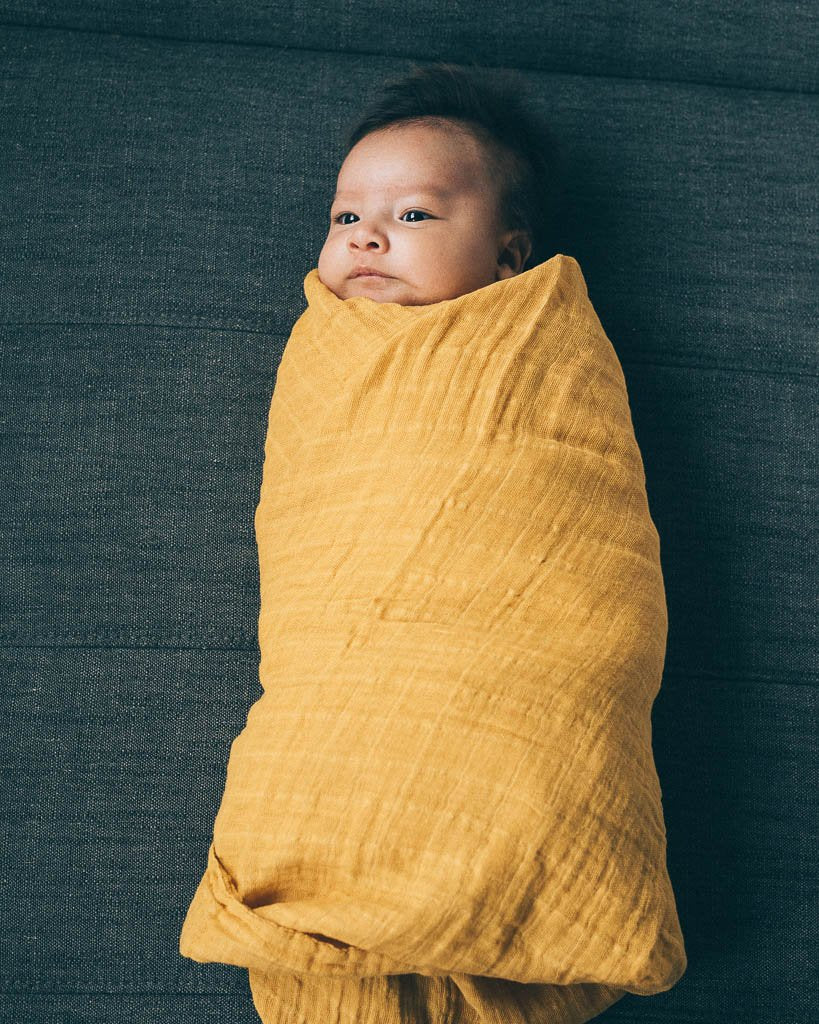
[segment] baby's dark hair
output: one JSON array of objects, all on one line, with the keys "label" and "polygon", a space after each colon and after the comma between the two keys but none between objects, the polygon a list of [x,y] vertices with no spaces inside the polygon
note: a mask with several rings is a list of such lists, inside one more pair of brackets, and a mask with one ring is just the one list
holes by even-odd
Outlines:
[{"label": "baby's dark hair", "polygon": [[525,85],[517,75],[492,73],[495,79],[487,78],[485,70],[442,62],[425,66],[414,64],[409,74],[384,82],[384,94],[372,104],[346,136],[347,154],[365,135],[397,123],[439,123],[440,119],[457,120],[482,145],[489,161],[491,178],[498,184],[501,220],[506,228],[526,230],[533,248],[527,262],[529,267],[539,264],[554,254],[555,223],[558,210],[558,154],[545,128],[520,104],[519,95]]}]

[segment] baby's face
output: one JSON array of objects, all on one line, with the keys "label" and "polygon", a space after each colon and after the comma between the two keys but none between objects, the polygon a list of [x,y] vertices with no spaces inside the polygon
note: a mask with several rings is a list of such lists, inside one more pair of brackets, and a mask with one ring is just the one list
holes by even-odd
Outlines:
[{"label": "baby's face", "polygon": [[[359,141],[347,155],[339,171],[336,195],[331,207],[329,231],[318,260],[319,279],[342,300],[363,295],[380,302],[423,305],[458,296],[519,272],[529,250],[508,252],[506,242],[520,231],[501,231],[496,190],[488,176],[483,151],[475,138],[455,125],[446,128],[423,125],[404,125],[371,133]],[[386,276],[352,276],[362,266]]]}]

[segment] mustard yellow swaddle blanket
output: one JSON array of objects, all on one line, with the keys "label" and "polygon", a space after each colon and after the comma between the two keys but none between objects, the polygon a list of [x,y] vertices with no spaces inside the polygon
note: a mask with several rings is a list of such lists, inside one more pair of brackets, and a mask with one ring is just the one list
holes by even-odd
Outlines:
[{"label": "mustard yellow swaddle blanket", "polygon": [[179,949],[186,958],[246,966],[254,1004],[264,1024],[580,1024],[629,993],[646,995],[668,990],[688,965],[666,862],[666,834],[651,741],[651,709],[662,678],[668,618],[659,552],[621,366],[591,304],[578,262],[560,253],[528,271],[456,298],[418,307],[336,297],[311,269],[303,283],[308,306],[294,325],[278,369],[269,415],[261,490],[255,520],[260,566],[260,696],[232,747],[205,871],[183,923]]}]

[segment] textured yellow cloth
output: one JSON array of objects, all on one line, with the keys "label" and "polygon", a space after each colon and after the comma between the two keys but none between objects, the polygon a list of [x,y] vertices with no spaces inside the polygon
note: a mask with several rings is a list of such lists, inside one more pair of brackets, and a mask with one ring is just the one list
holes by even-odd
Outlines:
[{"label": "textured yellow cloth", "polygon": [[311,269],[303,283],[308,306],[294,325],[279,367],[269,413],[261,491],[255,519],[260,564],[259,669],[263,691],[230,749],[225,788],[204,873],[181,929],[180,952],[195,960],[244,966],[258,1015],[267,1024],[573,1024],[589,1020],[628,992],[645,995],[668,990],[688,965],[666,862],[666,834],[651,741],[651,708],[661,682],[668,618],[658,545],[620,362],[593,309],[578,262],[560,253],[546,263],[463,296],[420,307],[336,297]]}]

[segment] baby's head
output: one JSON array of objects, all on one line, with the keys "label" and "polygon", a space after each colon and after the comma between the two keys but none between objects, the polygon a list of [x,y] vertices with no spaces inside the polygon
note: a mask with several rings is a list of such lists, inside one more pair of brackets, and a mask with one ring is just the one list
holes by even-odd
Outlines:
[{"label": "baby's head", "polygon": [[[407,78],[387,84],[385,95],[349,135],[330,212],[330,227],[318,260],[319,279],[342,300],[363,295],[380,302],[423,305],[455,297],[517,274],[543,260],[554,200],[553,170],[537,137],[544,132],[519,108],[513,87],[497,88],[453,65],[441,64],[415,69]],[[354,276],[364,267],[385,276]]]}]

